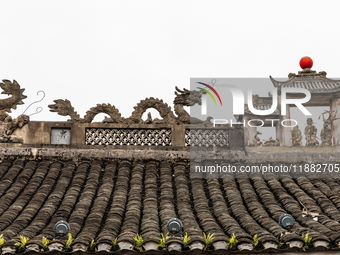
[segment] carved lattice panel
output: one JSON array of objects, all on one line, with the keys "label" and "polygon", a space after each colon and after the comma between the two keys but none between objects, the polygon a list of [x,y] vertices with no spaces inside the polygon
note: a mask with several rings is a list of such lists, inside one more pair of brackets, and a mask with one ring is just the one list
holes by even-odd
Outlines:
[{"label": "carved lattice panel", "polygon": [[85,143],[88,145],[117,145],[140,146],[171,146],[171,129],[125,129],[103,128],[87,128],[85,135]]},{"label": "carved lattice panel", "polygon": [[225,129],[186,129],[185,134],[185,146],[207,146],[205,147],[214,146],[229,146],[229,131]]}]

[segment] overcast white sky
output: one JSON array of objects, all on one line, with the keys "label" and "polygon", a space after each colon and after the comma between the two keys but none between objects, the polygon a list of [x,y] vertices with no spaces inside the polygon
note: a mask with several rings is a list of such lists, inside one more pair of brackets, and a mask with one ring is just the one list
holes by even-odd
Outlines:
[{"label": "overcast white sky", "polygon": [[[116,106],[124,117],[129,117],[135,105],[141,100],[151,96],[162,99],[172,106],[175,86],[190,88],[190,77],[267,77],[271,75],[276,78],[285,77],[291,72],[299,72],[299,59],[306,55],[312,57],[314,61],[313,70],[328,72],[328,77],[340,77],[340,65],[339,34],[340,28],[339,13],[340,5],[339,1],[211,1],[144,1],[57,1],[0,1],[0,29],[1,33],[0,50],[0,79],[16,79],[24,89],[28,98],[24,100],[25,104],[12,113],[12,117],[21,114],[28,105],[39,98],[35,93],[39,90],[45,90],[46,98],[38,105],[44,108],[43,112],[32,116],[30,120],[65,121],[69,119],[50,112],[47,105],[52,104],[54,99],[68,99],[82,117],[88,109],[99,103],[110,103]],[[268,88],[253,88],[254,93],[266,95]],[[32,114],[36,109],[31,107],[26,114]]]}]

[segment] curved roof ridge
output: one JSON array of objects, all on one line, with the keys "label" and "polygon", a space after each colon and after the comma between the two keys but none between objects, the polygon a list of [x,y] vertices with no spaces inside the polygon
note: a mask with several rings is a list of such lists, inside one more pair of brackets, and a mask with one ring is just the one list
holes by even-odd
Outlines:
[{"label": "curved roof ridge", "polygon": [[294,74],[290,74],[288,80],[284,81],[280,81],[276,80],[271,76],[270,77],[271,80],[274,86],[274,87],[279,88],[285,87],[300,88],[304,88],[308,90],[313,93],[332,93],[340,91],[340,80],[335,80],[328,78],[323,75],[316,75],[312,73],[311,74],[312,78],[307,75],[300,75],[298,76]]}]

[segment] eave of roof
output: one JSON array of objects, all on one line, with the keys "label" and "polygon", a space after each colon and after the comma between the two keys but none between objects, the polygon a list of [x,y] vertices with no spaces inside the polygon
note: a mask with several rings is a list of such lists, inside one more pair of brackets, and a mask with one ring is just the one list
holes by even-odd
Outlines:
[{"label": "eave of roof", "polygon": [[315,71],[305,70],[307,71],[301,71],[298,75],[294,74],[290,74],[288,81],[281,81],[275,80],[271,75],[270,78],[273,84],[277,88],[303,88],[308,90],[312,93],[321,93],[323,94],[339,92],[340,90],[340,80],[334,80],[326,77],[326,72],[315,73]]}]

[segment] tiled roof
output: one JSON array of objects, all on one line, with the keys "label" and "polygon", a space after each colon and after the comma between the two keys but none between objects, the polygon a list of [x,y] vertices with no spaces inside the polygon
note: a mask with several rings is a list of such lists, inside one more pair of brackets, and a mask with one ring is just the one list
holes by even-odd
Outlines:
[{"label": "tiled roof", "polygon": [[[6,240],[5,246],[12,246],[22,235],[30,238],[28,245],[41,247],[41,238],[45,237],[55,242],[66,242],[55,238],[53,227],[60,219],[69,222],[74,240],[71,248],[83,247],[87,249],[91,240],[95,240],[97,249],[102,244],[111,245],[113,239],[118,238],[118,243],[126,242],[134,244],[133,237],[138,233],[142,235],[145,243],[150,242],[159,243],[160,232],[167,233],[167,221],[172,218],[182,219],[184,231],[191,235],[190,243],[203,242],[202,232],[215,234],[214,244],[227,242],[234,233],[239,243],[252,247],[254,234],[258,235],[262,248],[270,247],[276,249],[281,240],[287,243],[301,239],[301,234],[309,232],[315,246],[317,242],[336,247],[340,239],[340,180],[333,178],[293,178],[287,175],[275,176],[268,175],[264,178],[255,174],[249,176],[245,174],[236,176],[228,174],[219,179],[211,178],[204,179],[190,178],[190,167],[186,159],[174,162],[151,160],[82,160],[78,162],[54,160],[27,160],[19,158],[7,158],[0,163],[0,232]],[[279,217],[285,213],[291,214],[296,220],[293,230],[288,232],[278,224]],[[303,217],[301,201],[306,208],[314,213],[319,213],[317,222],[310,217]]]},{"label": "tiled roof", "polygon": [[313,75],[309,76],[305,75],[306,76],[291,76],[289,80],[285,81],[278,81],[270,77],[272,82],[275,87],[280,88],[303,88],[308,90],[312,93],[332,93],[339,92],[340,90],[340,80],[335,80],[327,78],[323,76],[319,76]]}]

